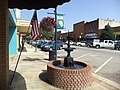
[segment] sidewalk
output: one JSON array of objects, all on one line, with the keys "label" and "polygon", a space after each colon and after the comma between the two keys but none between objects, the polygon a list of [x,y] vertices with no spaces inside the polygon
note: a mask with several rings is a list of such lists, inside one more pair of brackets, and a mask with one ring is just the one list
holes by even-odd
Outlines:
[{"label": "sidewalk", "polygon": [[[49,62],[49,56],[43,52],[37,49],[37,52],[35,52],[35,47],[31,48],[31,46],[26,45],[26,48],[27,52],[22,52],[21,56],[17,69],[12,85],[9,88],[9,90],[63,90],[58,88],[57,88],[53,86],[48,83],[47,82],[47,62]],[[120,85],[119,85],[116,83],[102,77],[95,74],[93,74],[93,76],[95,79],[95,80],[92,85],[92,86],[84,90],[120,90]],[[15,56],[13,61],[13,57],[14,56],[10,57],[10,79],[11,77],[13,72],[16,64],[17,58],[19,56]]]}]

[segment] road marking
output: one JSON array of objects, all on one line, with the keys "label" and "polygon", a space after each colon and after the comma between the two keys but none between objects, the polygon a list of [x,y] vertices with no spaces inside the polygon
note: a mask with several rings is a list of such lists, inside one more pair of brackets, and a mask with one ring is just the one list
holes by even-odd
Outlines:
[{"label": "road marking", "polygon": [[96,73],[106,65],[113,57],[110,57],[106,62],[101,65],[98,69],[93,72]]},{"label": "road marking", "polygon": [[99,55],[97,55],[93,54],[95,55],[90,55],[91,57],[95,57]]},{"label": "road marking", "polygon": [[92,54],[90,53],[86,54],[85,54],[81,56],[74,59],[75,60],[79,59],[86,56]]}]

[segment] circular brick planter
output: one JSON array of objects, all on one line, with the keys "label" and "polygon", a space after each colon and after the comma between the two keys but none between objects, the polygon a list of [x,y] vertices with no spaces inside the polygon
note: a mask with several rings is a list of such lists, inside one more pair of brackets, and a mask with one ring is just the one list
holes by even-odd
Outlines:
[{"label": "circular brick planter", "polygon": [[92,67],[92,66],[86,63],[77,61],[74,61],[74,63],[79,64],[85,66],[84,68],[80,69],[70,69],[60,68],[55,65],[57,65],[61,63],[63,63],[63,61],[62,60],[58,60],[56,61],[50,61],[47,65],[47,66],[48,82],[54,86],[56,86],[56,87],[68,90],[80,90],[85,88],[91,86],[91,85],[93,81],[92,72],[91,73]]}]

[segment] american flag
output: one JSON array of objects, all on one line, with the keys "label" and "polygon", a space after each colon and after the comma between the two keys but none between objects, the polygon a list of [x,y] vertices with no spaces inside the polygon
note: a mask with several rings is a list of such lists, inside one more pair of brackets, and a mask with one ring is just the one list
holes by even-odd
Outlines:
[{"label": "american flag", "polygon": [[38,22],[37,17],[37,11],[35,9],[35,11],[32,18],[31,23],[32,27],[31,34],[32,41],[33,39],[35,41],[38,37],[40,35]]}]

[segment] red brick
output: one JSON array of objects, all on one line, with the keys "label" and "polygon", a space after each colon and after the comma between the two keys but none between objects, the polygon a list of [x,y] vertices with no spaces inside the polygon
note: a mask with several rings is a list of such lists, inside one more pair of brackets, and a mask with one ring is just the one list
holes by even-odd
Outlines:
[{"label": "red brick", "polygon": [[9,60],[8,55],[9,57],[8,52],[8,0],[2,0],[0,3],[0,12],[1,10],[0,17],[0,90],[7,90],[8,88],[8,83],[9,69]]}]

